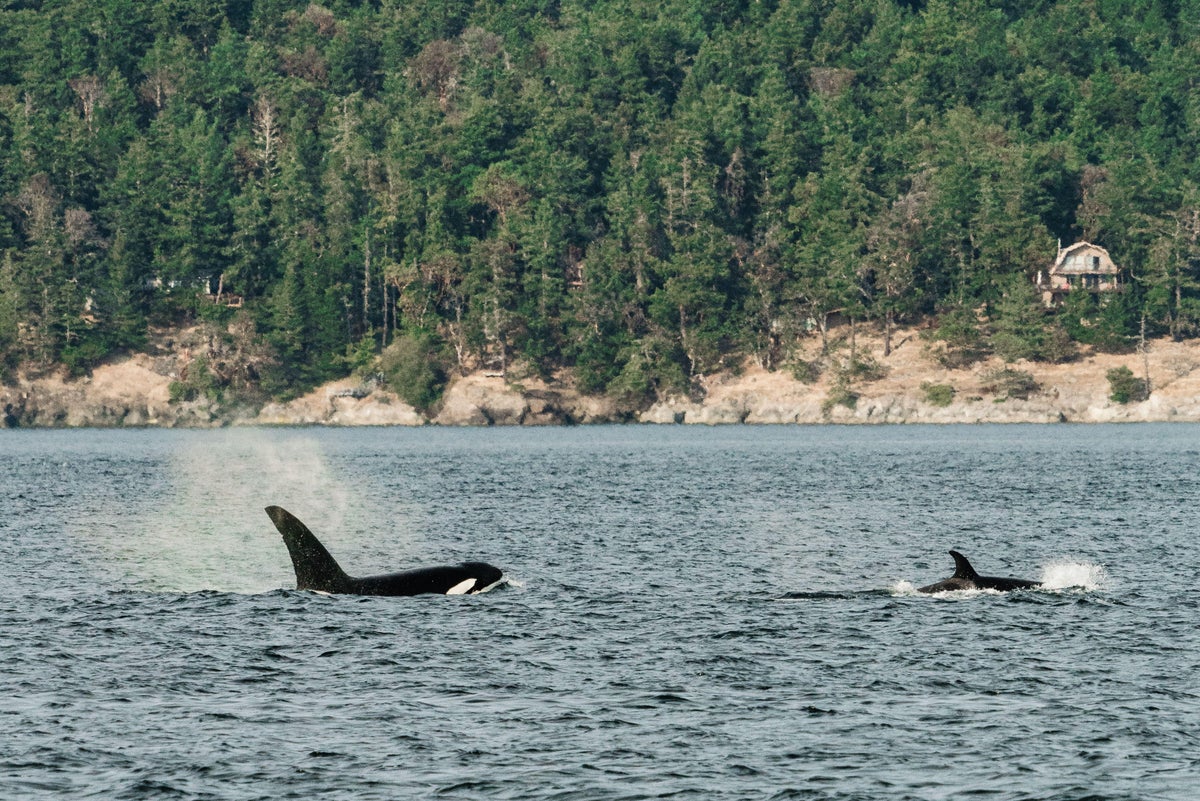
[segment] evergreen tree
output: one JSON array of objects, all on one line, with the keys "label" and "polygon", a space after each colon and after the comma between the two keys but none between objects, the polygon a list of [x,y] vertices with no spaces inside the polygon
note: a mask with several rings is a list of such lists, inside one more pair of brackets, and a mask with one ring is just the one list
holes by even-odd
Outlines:
[{"label": "evergreen tree", "polygon": [[[544,374],[568,365],[584,387],[640,403],[747,356],[775,369],[837,320],[874,321],[884,332],[933,314],[950,358],[979,354],[982,320],[993,324],[996,348],[1011,358],[1061,358],[1064,333],[1100,348],[1124,347],[1135,325],[1180,340],[1200,334],[1200,226],[1196,222],[1200,114],[1190,81],[1200,66],[1200,15],[1187,4],[1059,1],[1042,3],[863,0],[766,3],[616,0],[588,3],[362,2],[61,0],[0,8],[0,258],[5,270],[0,345],[6,358],[83,369],[116,348],[137,346],[149,323],[189,323],[198,314],[228,320],[232,311],[195,302],[207,290],[244,299],[239,331],[259,331],[279,349],[273,391],[284,392],[338,373],[401,337],[406,360],[424,357],[465,370],[523,363]],[[1072,295],[1058,316],[1029,300],[1030,276],[1050,262],[1056,239],[1103,244],[1133,280],[1120,296]]]}]

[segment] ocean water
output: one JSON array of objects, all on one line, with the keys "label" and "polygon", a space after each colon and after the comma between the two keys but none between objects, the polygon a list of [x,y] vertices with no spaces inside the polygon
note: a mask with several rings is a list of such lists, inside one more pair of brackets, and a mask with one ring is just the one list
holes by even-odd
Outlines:
[{"label": "ocean water", "polygon": [[[605,428],[0,432],[0,798],[127,799],[953,799],[1134,800],[1200,798],[1200,607],[1197,603],[1200,425],[1068,426]],[[306,521],[348,572],[361,575],[478,559],[504,567],[509,583],[483,595],[387,599],[298,593],[284,545],[262,509],[279,503]],[[1048,590],[923,596],[912,589],[953,573],[948,548],[962,550],[981,573],[1042,579]]]}]

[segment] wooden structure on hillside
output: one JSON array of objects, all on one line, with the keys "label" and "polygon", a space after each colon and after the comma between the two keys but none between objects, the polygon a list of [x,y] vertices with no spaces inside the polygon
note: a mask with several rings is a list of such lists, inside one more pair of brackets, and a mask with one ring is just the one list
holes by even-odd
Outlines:
[{"label": "wooden structure on hillside", "polygon": [[1067,294],[1073,291],[1085,291],[1097,293],[1123,292],[1124,286],[1122,272],[1114,263],[1106,250],[1100,246],[1081,241],[1064,248],[1060,247],[1055,261],[1048,271],[1039,270],[1035,282],[1047,307],[1059,306]]}]

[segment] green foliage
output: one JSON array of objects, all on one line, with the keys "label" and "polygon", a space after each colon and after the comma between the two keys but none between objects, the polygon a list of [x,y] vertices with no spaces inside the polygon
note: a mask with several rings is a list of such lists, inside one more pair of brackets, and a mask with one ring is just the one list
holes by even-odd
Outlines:
[{"label": "green foliage", "polygon": [[189,402],[194,401],[200,398],[207,398],[213,400],[220,400],[220,393],[216,379],[209,368],[209,360],[205,357],[198,357],[185,366],[182,371],[179,380],[171,382],[168,387],[170,403]]},{"label": "green foliage", "polygon": [[620,359],[622,341],[614,336],[585,336],[575,350],[574,366],[576,379],[580,390],[586,393],[603,393],[614,379],[621,374],[624,364]]},{"label": "green foliage", "polygon": [[791,364],[792,375],[796,380],[806,384],[812,384],[819,380],[821,373],[821,365],[816,361],[797,360]]},{"label": "green foliage", "polygon": [[59,357],[61,361],[67,368],[70,375],[76,377],[85,375],[106,357],[110,355],[113,349],[108,337],[87,330],[76,335],[73,339],[63,346]]},{"label": "green foliage", "polygon": [[632,352],[617,376],[609,383],[607,392],[623,407],[633,409],[642,408],[673,393],[682,391],[688,386],[681,363],[650,347]]},{"label": "green foliage", "polygon": [[186,347],[200,354],[184,367],[178,380],[168,385],[172,402],[191,401],[203,398],[226,404],[257,404],[265,400],[262,389],[263,379],[277,369],[276,357],[272,349],[260,337],[250,316],[243,311],[233,314],[228,322],[202,324],[187,334]]},{"label": "green foliage", "polygon": [[1132,293],[1127,292],[1103,297],[1087,292],[1070,292],[1057,315],[1062,327],[1073,341],[1094,345],[1098,351],[1110,353],[1126,353],[1131,351],[1135,345],[1138,322],[1137,309]]},{"label": "green foliage", "polygon": [[18,360],[18,350],[19,322],[17,290],[13,274],[13,265],[10,257],[0,263],[0,381],[7,381],[7,372]]},{"label": "green foliage", "polygon": [[1124,404],[1143,401],[1149,397],[1149,388],[1145,379],[1136,377],[1128,367],[1123,366],[1107,370],[1106,376],[1110,389],[1110,399],[1117,403]]},{"label": "green foliage", "polygon": [[984,375],[982,387],[985,392],[996,395],[998,401],[1013,398],[1025,400],[1040,390],[1040,386],[1031,373],[1006,367],[993,370]]},{"label": "green foliage", "polygon": [[842,406],[851,410],[855,409],[860,395],[843,382],[835,382],[822,402],[822,412],[828,415],[835,406]]},{"label": "green foliage", "polygon": [[[994,352],[1007,361],[1072,359],[1076,342],[1119,353],[1141,328],[1178,339],[1200,335],[1200,126],[1188,83],[1200,68],[1195,20],[1175,3],[1129,4],[1059,0],[1049,3],[939,2],[658,4],[635,0],[571,3],[293,3],[264,0],[206,2],[17,5],[0,16],[0,365],[27,362],[84,371],[117,349],[139,347],[149,324],[232,323],[236,314],[202,295],[235,299],[271,355],[256,353],[254,379],[231,375],[283,395],[366,366],[375,344],[429,331],[439,344],[410,347],[437,375],[447,351],[458,370],[528,364],[542,374],[573,367],[580,388],[643,404],[751,356],[775,370],[836,320],[874,321],[886,331],[933,316],[937,358],[963,368]],[[1137,282],[1117,297],[1072,292],[1058,316],[1040,306],[1031,279],[1053,259],[1055,238],[1102,243]],[[870,371],[851,364],[847,381],[870,380]]]},{"label": "green foliage", "polygon": [[429,336],[418,334],[402,334],[384,350],[379,360],[379,368],[384,377],[387,386],[408,404],[421,411],[428,411],[440,398],[445,385],[446,377],[437,360],[434,343]]},{"label": "green foliage", "polygon": [[1043,309],[1031,283],[1019,275],[1010,279],[1005,292],[996,307],[996,318],[993,324],[992,346],[996,354],[1007,362],[1022,360],[1039,360],[1043,358],[1046,341],[1046,328]]},{"label": "green foliage", "polygon": [[946,384],[937,384],[929,382],[922,382],[921,388],[926,402],[937,407],[946,407],[950,405],[955,397],[956,391],[953,386]]},{"label": "green foliage", "polygon": [[936,358],[943,366],[953,369],[966,368],[986,357],[988,353],[988,348],[975,311],[963,305],[955,305],[939,315],[936,326],[929,335],[931,339],[943,343],[941,348],[936,351]]},{"label": "green foliage", "polygon": [[1077,344],[1070,336],[1063,327],[1051,321],[1047,328],[1040,355],[1042,361],[1053,363],[1065,363],[1075,360],[1079,354],[1079,349]]},{"label": "green foliage", "polygon": [[872,382],[882,380],[888,373],[887,367],[871,356],[864,356],[860,354],[853,359],[848,361],[840,370],[840,377],[847,382]]},{"label": "green foliage", "polygon": [[[1100,351],[1110,353],[1128,353],[1136,347],[1139,321],[1139,311],[1133,293],[1123,293],[1118,295],[1108,297],[1101,305],[1095,319],[1094,329],[1090,340]],[[1079,341],[1089,341],[1083,338]]]},{"label": "green foliage", "polygon": [[377,345],[373,335],[368,335],[346,347],[346,365],[354,374],[362,376],[370,372],[376,361],[377,355]]}]

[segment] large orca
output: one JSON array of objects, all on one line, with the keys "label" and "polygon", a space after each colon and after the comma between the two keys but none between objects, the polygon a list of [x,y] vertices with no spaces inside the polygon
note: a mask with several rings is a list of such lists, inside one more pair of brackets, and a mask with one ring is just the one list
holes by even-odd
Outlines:
[{"label": "large orca", "polygon": [[484,562],[468,562],[453,566],[436,566],[377,576],[355,577],[346,574],[325,548],[300,520],[279,506],[268,506],[266,511],[287,545],[296,575],[297,589],[331,593],[384,596],[409,596],[428,593],[455,595],[477,593],[495,586],[504,577],[501,570]]},{"label": "large orca", "polygon": [[1022,579],[984,576],[978,575],[965,556],[954,550],[949,550],[950,555],[954,558],[956,570],[951,578],[917,589],[922,593],[936,593],[950,591],[976,589],[990,589],[1000,591],[1037,587],[1041,583]]}]

